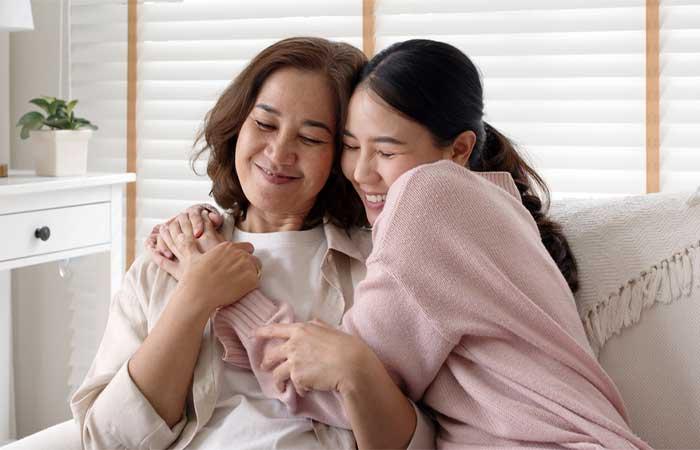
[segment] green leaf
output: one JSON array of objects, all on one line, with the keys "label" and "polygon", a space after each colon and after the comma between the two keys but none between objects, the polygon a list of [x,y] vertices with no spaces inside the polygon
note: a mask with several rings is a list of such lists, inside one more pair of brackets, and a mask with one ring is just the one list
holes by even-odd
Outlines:
[{"label": "green leaf", "polygon": [[48,119],[44,121],[46,125],[55,129],[70,129],[70,121],[66,118],[62,118],[58,119],[54,119],[50,120]]},{"label": "green leaf", "polygon": [[37,121],[43,121],[44,119],[44,115],[37,111],[33,111],[25,114],[20,118],[16,126],[22,126],[29,123]]},{"label": "green leaf", "polygon": [[44,116],[40,112],[34,111],[27,113],[21,117],[17,125],[22,127],[20,134],[21,139],[27,139],[29,136],[29,131],[39,129],[43,126]]},{"label": "green leaf", "polygon": [[68,103],[66,108],[68,112],[72,114],[73,110],[78,102],[78,100],[73,100]]},{"label": "green leaf", "polygon": [[30,103],[40,107],[43,110],[47,112],[49,111],[49,102],[42,98],[35,98],[29,101],[29,103]]},{"label": "green leaf", "polygon": [[93,124],[89,121],[83,118],[76,118],[74,121],[80,125],[76,128],[89,128],[93,130],[97,130],[98,128],[97,126]]}]

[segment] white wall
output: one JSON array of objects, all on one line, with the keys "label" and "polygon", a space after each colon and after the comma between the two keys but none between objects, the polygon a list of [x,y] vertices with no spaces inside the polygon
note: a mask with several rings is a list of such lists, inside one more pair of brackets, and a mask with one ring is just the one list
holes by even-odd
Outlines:
[{"label": "white wall", "polygon": [[[106,310],[109,299],[109,262],[108,253],[76,259],[72,262],[73,276],[67,280],[60,277],[58,262],[14,270],[12,274],[12,289],[14,338],[15,392],[17,435],[22,437],[71,417],[68,405],[72,325],[73,316],[71,308],[81,291],[86,289],[105,293],[98,296],[100,310]],[[68,78],[59,74],[61,31],[60,26],[61,4],[60,0],[32,0],[35,30],[27,32],[12,33],[10,37],[10,65],[11,75],[10,122],[16,122],[22,114],[34,108],[27,100],[42,95],[59,96],[61,80],[66,83]],[[11,160],[13,169],[33,169],[30,144],[20,139],[17,129],[12,131]],[[64,86],[63,95],[69,96]],[[69,69],[64,64],[64,73]]]},{"label": "white wall", "polygon": [[8,163],[10,156],[10,150],[9,146],[10,142],[9,133],[10,124],[9,117],[9,86],[10,82],[9,61],[9,32],[0,32],[0,163]]}]

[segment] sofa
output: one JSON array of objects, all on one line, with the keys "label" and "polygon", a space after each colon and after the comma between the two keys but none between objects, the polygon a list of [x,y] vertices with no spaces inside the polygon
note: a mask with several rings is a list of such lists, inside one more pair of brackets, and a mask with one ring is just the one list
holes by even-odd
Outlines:
[{"label": "sofa", "polygon": [[[577,308],[593,350],[620,390],[625,402],[631,428],[656,449],[685,449],[700,448],[700,301],[700,187],[696,193],[643,195],[612,199],[554,201],[551,210],[552,216],[561,224],[578,262],[580,289],[576,296]],[[5,446],[3,450],[77,450],[81,448],[79,431],[73,421],[66,421]]]}]

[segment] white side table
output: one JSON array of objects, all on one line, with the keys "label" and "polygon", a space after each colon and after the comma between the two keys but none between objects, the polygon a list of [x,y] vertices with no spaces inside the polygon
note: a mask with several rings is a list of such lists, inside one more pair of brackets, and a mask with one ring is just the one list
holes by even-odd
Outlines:
[{"label": "white side table", "polygon": [[[108,174],[104,173],[89,173],[85,176],[71,177],[39,177],[28,171],[10,171],[10,177],[0,178],[0,274],[11,269],[102,252],[110,252],[110,299],[120,285],[124,271],[124,239],[122,231],[123,212],[124,208],[123,191],[125,184],[136,181],[135,173]],[[0,285],[0,442],[13,438],[15,433],[12,361],[12,322],[11,301],[9,287]]]}]

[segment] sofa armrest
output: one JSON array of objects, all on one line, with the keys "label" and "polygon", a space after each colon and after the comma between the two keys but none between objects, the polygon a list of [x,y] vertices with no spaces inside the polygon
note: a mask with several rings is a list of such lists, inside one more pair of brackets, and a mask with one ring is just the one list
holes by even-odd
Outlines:
[{"label": "sofa armrest", "polygon": [[64,450],[82,450],[79,428],[73,419],[60,423],[45,429],[2,447],[2,450],[34,450],[41,449]]}]

